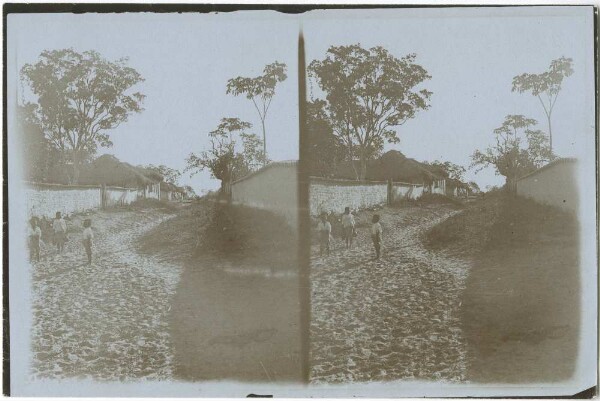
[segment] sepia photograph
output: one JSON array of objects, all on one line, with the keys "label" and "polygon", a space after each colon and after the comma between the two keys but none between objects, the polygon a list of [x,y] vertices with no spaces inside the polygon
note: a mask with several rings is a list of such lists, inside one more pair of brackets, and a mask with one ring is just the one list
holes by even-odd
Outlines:
[{"label": "sepia photograph", "polygon": [[449,7],[254,6],[166,5],[159,10],[149,5],[104,7],[77,5],[5,5],[5,181],[7,185],[4,334],[10,345],[5,360],[4,393],[17,396],[245,397],[254,396],[337,398],[426,397],[595,396],[597,381],[597,122],[595,6]]}]

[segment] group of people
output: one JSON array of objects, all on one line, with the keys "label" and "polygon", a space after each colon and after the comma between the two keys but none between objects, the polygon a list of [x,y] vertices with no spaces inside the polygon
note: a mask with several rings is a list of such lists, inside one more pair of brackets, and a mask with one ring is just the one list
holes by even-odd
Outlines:
[{"label": "group of people", "polygon": [[[327,212],[321,212],[320,219],[317,229],[319,233],[320,253],[322,257],[325,253],[330,256],[330,250],[332,238],[332,228]],[[356,224],[354,216],[351,212],[350,207],[346,207],[341,218],[342,234],[342,238],[345,243],[346,249],[352,249],[353,240],[356,235]],[[371,236],[375,252],[376,259],[379,259],[381,255],[382,229],[380,222],[380,217],[377,213],[372,216]]]},{"label": "group of people", "polygon": [[[40,262],[40,248],[42,243],[42,234],[40,220],[36,217],[32,217],[29,222],[30,224],[28,236],[29,242],[30,260]],[[56,213],[55,217],[52,221],[51,227],[52,229],[52,239],[57,248],[59,254],[63,252],[66,243],[68,239],[67,232],[67,224],[60,211]],[[83,224],[82,243],[86,252],[88,265],[91,265],[92,261],[93,235],[91,219],[84,219]]]}]

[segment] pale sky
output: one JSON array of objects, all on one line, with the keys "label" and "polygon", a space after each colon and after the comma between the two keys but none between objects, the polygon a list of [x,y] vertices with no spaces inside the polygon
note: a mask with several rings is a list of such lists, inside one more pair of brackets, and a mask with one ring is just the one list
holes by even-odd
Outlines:
[{"label": "pale sky", "polygon": [[[492,130],[501,125],[506,114],[522,114],[539,120],[538,128],[548,130],[539,101],[530,95],[511,93],[511,78],[523,72],[542,73],[553,59],[563,56],[573,58],[575,73],[565,81],[553,115],[554,150],[561,156],[588,157],[594,134],[592,7],[522,7],[517,8],[470,8],[327,11],[314,11],[298,15],[288,15],[270,11],[254,11],[214,14],[45,14],[9,15],[9,80],[16,64],[35,62],[42,50],[73,47],[77,51],[94,49],[110,60],[129,56],[129,65],[138,70],[146,80],[136,88],[147,96],[142,113],[133,116],[110,134],[115,147],[99,152],[113,154],[122,160],[134,164],[163,164],[182,170],[189,151],[199,152],[208,144],[207,133],[216,127],[221,117],[239,117],[254,124],[254,132],[260,135],[260,121],[251,101],[225,94],[227,80],[233,76],[258,76],[265,65],[276,60],[288,64],[288,79],[279,86],[267,118],[267,147],[272,160],[298,159],[297,42],[300,25],[305,33],[307,61],[324,57],[328,46],[360,43],[363,47],[382,46],[398,57],[415,52],[418,61],[433,77],[422,86],[433,92],[431,108],[399,128],[400,145],[387,145],[419,161],[446,160],[468,166],[472,152],[493,143]],[[467,172],[467,179],[476,181],[481,187],[503,184],[503,179],[489,169],[478,174]],[[191,178],[185,174],[180,183],[192,185],[196,190],[218,187],[218,182],[204,173]]]}]

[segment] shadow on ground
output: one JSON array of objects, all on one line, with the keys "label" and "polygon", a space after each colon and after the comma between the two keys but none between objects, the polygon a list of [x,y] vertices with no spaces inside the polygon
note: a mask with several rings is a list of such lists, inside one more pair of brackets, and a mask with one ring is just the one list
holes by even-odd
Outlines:
[{"label": "shadow on ground", "polygon": [[141,250],[162,255],[166,258],[179,260],[184,268],[173,302],[170,317],[171,336],[174,345],[176,378],[189,381],[210,380],[279,381],[297,381],[301,379],[300,360],[299,294],[296,262],[297,248],[296,234],[284,221],[267,212],[211,202],[202,202],[180,211],[179,215],[149,233],[139,244]]},{"label": "shadow on ground", "polygon": [[452,217],[429,231],[424,241],[432,248],[446,249],[449,254],[460,255],[474,260],[462,298],[462,322],[468,345],[469,360],[468,379],[479,382],[514,383],[537,382],[554,382],[568,379],[573,375],[577,359],[580,308],[579,297],[579,235],[576,217],[553,208],[540,205],[532,201],[497,193],[468,207],[464,212]]}]

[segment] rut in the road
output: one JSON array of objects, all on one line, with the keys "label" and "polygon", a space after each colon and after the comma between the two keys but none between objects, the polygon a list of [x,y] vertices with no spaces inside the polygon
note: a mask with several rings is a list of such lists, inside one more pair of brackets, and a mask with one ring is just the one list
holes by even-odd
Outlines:
[{"label": "rut in the road", "polygon": [[[458,317],[460,294],[464,288],[469,263],[424,249],[419,238],[422,232],[456,213],[450,209],[438,205],[425,208],[384,209],[379,211],[384,227],[384,247],[382,260],[375,262],[367,224],[359,228],[355,248],[349,251],[343,249],[340,239],[336,241],[336,248],[331,256],[323,259],[317,256],[319,250],[313,249],[312,265],[311,380],[315,382],[337,382],[404,379],[429,379],[459,381],[465,380],[466,360],[466,348]],[[370,221],[372,213],[362,212],[359,217],[363,222]]]},{"label": "rut in the road", "polygon": [[137,378],[167,379],[173,376],[173,354],[167,320],[169,305],[179,279],[180,267],[146,256],[141,256],[134,250],[133,243],[137,237],[169,218],[167,214],[155,210],[140,211],[98,212],[92,216],[95,235],[95,261],[91,267],[85,266],[85,259],[79,236],[76,232],[71,234],[64,255],[54,255],[54,249],[50,250],[45,260],[32,266],[33,302],[34,318],[32,332],[33,376],[50,378],[83,377],[111,380]]}]

